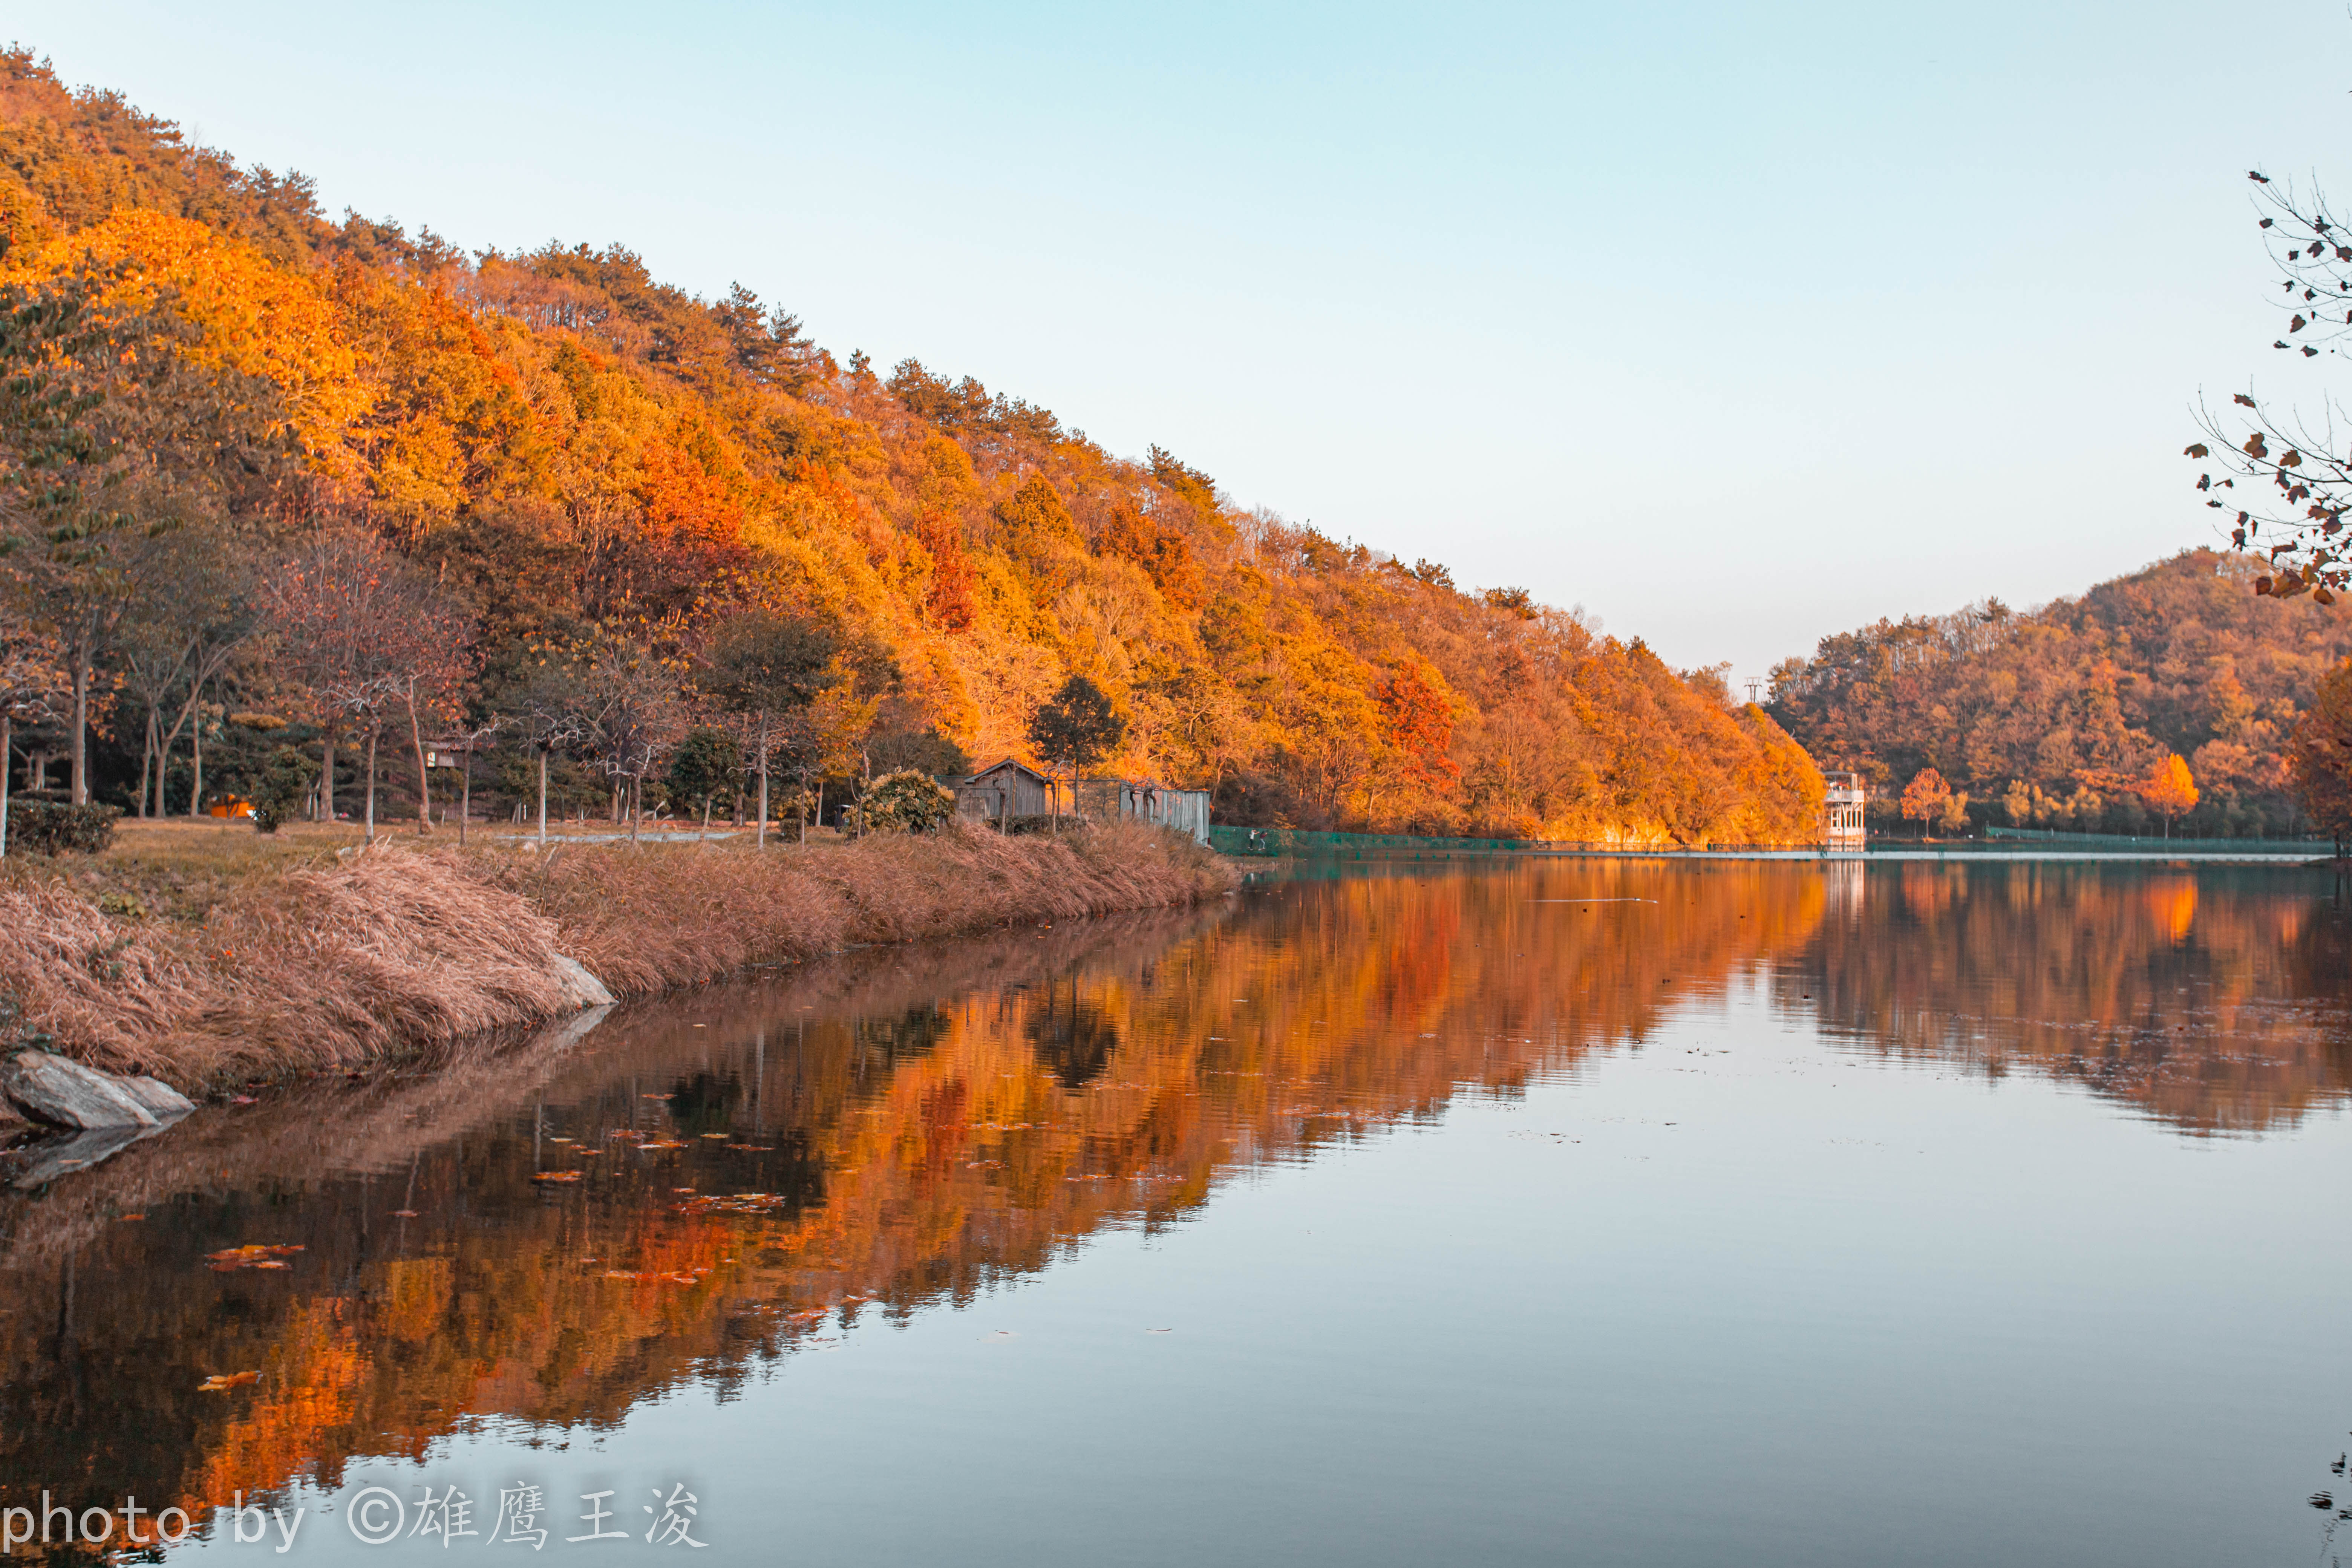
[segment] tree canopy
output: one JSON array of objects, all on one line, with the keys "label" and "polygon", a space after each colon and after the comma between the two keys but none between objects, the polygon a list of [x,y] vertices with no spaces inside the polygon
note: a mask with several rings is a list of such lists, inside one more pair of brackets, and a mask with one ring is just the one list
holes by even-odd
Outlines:
[{"label": "tree canopy", "polygon": [[[1706,672],[1685,672],[1516,588],[1459,586],[1444,563],[1400,560],[1233,501],[1204,466],[1155,444],[1139,458],[1112,454],[1036,402],[909,358],[884,375],[859,352],[837,359],[747,280],[711,300],[659,281],[626,246],[562,244],[462,255],[429,229],[320,211],[309,181],[191,147],[174,126],[100,90],[68,91],[28,49],[0,51],[0,278],[23,364],[66,390],[0,406],[0,480],[13,535],[47,550],[65,525],[102,535],[104,517],[259,537],[268,562],[300,563],[319,532],[366,531],[443,596],[461,672],[438,712],[526,714],[488,789],[536,789],[535,737],[557,798],[583,805],[616,781],[660,794],[665,757],[695,723],[776,712],[775,753],[804,783],[866,773],[877,753],[928,767],[961,757],[1049,759],[1030,726],[1040,707],[1080,679],[1126,721],[1097,763],[1212,792],[1225,821],[1643,842],[1803,841],[1819,831],[1820,776],[1786,732]],[[257,773],[278,744],[308,747],[333,783],[340,676],[307,651],[317,616],[296,616],[218,680],[231,708],[292,720],[295,730],[240,741]],[[97,737],[96,790],[131,799],[143,738],[99,702],[73,730]],[[139,384],[83,407],[83,340],[137,330]],[[112,689],[110,622],[82,635],[90,689]],[[0,564],[20,605],[41,586],[24,549]],[[85,595],[103,623],[122,602],[100,581]],[[556,670],[567,714],[547,708]]]},{"label": "tree canopy", "polygon": [[1770,712],[1826,767],[1857,770],[1882,797],[1929,767],[2004,824],[2091,831],[2155,832],[2144,783],[2168,754],[2179,753],[2202,793],[2173,814],[2199,831],[2223,836],[2292,833],[2304,820],[2288,773],[2288,740],[2324,673],[2352,654],[2352,628],[2342,607],[2251,593],[2258,562],[2199,549],[2029,612],[1991,600],[1948,615],[1887,620],[1822,639],[1812,658],[1786,660],[1773,671]]}]

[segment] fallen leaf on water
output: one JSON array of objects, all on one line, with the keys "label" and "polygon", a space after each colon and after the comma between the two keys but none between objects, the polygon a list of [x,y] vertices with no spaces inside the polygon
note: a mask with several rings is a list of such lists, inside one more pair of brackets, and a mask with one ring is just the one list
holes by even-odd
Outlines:
[{"label": "fallen leaf on water", "polygon": [[[760,1214],[772,1212],[789,1202],[782,1194],[751,1193],[747,1194],[702,1195],[690,1197],[677,1207],[680,1213],[695,1213]],[[693,1189],[677,1189],[681,1192],[689,1192]]]},{"label": "fallen leaf on water", "polygon": [[242,1268],[284,1268],[289,1266],[279,1260],[282,1257],[306,1250],[302,1245],[267,1246],[256,1244],[231,1248],[205,1255],[209,1265],[215,1271],[228,1271]]},{"label": "fallen leaf on water", "polygon": [[392,1211],[394,1217],[406,1218],[411,1217],[418,1217],[418,1211],[403,1209],[401,1210]]},{"label": "fallen leaf on water", "polygon": [[228,1103],[234,1106],[252,1105],[258,1102],[254,1097],[239,1095],[231,1098]]},{"label": "fallen leaf on water", "polygon": [[256,1383],[259,1374],[257,1370],[226,1374],[215,1374],[208,1377],[199,1387],[198,1392],[221,1392]]},{"label": "fallen leaf on water", "polygon": [[691,1187],[675,1187],[672,1192],[676,1194],[691,1194],[697,1190]]},{"label": "fallen leaf on water", "polygon": [[136,1213],[119,1215],[118,1219],[124,1222],[142,1221],[145,1218],[144,1214]]},{"label": "fallen leaf on water", "polygon": [[583,1173],[576,1171],[551,1171],[534,1173],[531,1179],[535,1182],[547,1183],[576,1183],[583,1179]]},{"label": "fallen leaf on water", "polygon": [[698,1135],[702,1138],[711,1140],[725,1140],[732,1135],[723,1131],[721,1132],[708,1132]]}]

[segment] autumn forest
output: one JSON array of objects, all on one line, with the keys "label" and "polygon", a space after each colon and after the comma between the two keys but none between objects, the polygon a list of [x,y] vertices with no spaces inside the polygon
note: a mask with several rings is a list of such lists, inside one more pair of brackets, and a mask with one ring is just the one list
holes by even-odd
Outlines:
[{"label": "autumn forest", "polygon": [[2171,758],[2184,764],[2195,797],[2179,811],[2180,831],[2220,837],[2285,836],[2312,829],[2314,798],[2332,822],[2341,785],[2297,776],[2298,737],[2323,739],[2321,762],[2340,751],[2327,675],[2352,655],[2352,633],[2340,605],[2254,593],[2256,559],[2195,549],[2032,611],[1990,601],[1939,616],[1910,616],[1823,638],[1813,658],[1785,660],[1774,672],[1769,710],[1826,767],[1861,772],[1888,823],[1911,783],[1928,772],[1947,785],[1949,826],[1969,821],[2027,828],[2142,834],[2159,830],[2148,779]]},{"label": "autumn forest", "polygon": [[[1,414],[18,611],[10,666],[30,784],[141,813],[184,813],[274,787],[316,815],[325,777],[339,811],[414,818],[420,790],[451,805],[424,752],[454,734],[482,754],[476,809],[521,810],[543,760],[554,811],[600,814],[630,802],[741,810],[748,757],[772,754],[780,778],[769,809],[833,808],[891,768],[946,775],[1009,753],[1032,761],[1034,718],[1076,677],[1101,690],[1124,723],[1102,770],[1212,790],[1221,821],[1645,843],[1769,843],[1813,837],[1823,786],[1803,751],[1713,671],[1685,672],[1511,586],[1472,591],[1435,562],[1406,562],[1237,504],[1174,449],[1114,456],[1048,409],[910,358],[887,369],[812,343],[793,313],[740,286],[714,301],[661,284],[623,244],[459,253],[427,229],[321,213],[307,180],[235,162],[105,90],[70,90],[26,47],[0,58],[0,214],[14,393]],[[753,644],[793,651],[792,679],[729,679],[713,649]]]}]

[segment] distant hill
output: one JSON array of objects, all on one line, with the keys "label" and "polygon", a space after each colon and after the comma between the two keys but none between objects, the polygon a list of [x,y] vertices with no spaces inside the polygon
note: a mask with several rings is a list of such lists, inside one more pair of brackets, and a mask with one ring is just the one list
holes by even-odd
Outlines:
[{"label": "distant hill", "polygon": [[2200,548],[2028,612],[1989,600],[1948,615],[1880,622],[1822,639],[1812,658],[1787,659],[1774,670],[1769,712],[1825,767],[1862,771],[1875,794],[1892,797],[1921,769],[1932,767],[1969,797],[1976,820],[2096,831],[2151,830],[2155,821],[2120,781],[2145,775],[2168,750],[2187,758],[2203,798],[2174,831],[2228,836],[2293,833],[2302,826],[2281,752],[2319,676],[2352,654],[2352,626],[2343,606],[2257,596],[2250,585],[2259,568],[2252,559]]}]

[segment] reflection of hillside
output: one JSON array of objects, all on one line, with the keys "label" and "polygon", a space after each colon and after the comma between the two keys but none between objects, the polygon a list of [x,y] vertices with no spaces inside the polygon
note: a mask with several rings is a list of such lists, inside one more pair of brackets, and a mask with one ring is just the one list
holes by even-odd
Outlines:
[{"label": "reflection of hillside", "polygon": [[[637,1397],[690,1376],[726,1378],[831,1322],[961,1299],[1108,1224],[1164,1224],[1199,1205],[1223,1173],[1436,1109],[1465,1083],[1507,1089],[1544,1059],[1641,1037],[1668,1002],[1804,933],[1819,910],[1818,881],[1727,873],[1680,905],[1534,900],[1655,898],[1656,872],[1594,866],[1426,882],[1365,881],[1252,901],[1233,920],[1192,916],[1009,933],[994,942],[887,955],[780,983],[714,992],[608,1024],[589,1048],[527,1045],[498,1059],[206,1119],[5,1215],[6,1273],[0,1275],[0,1500],[79,1471],[88,1496],[213,1500],[311,1472],[331,1482],[354,1455],[404,1452],[486,1414],[557,1424],[615,1420]],[[288,1271],[213,1273],[205,1255],[252,1240],[305,1247]],[[768,1194],[736,1212],[698,1211],[683,1189]],[[230,1396],[195,1392],[206,1375],[255,1369],[260,1382]],[[534,1173],[576,1169],[578,1183],[533,1182]]]},{"label": "reflection of hillside", "polygon": [[[1759,973],[1864,1038],[2083,1078],[2190,1127],[2253,1125],[2345,1090],[2344,1032],[2273,998],[2340,984],[2343,930],[2273,887],[2029,869],[1577,862],[1419,879],[1369,878],[1244,896],[1232,910],[1005,931],[992,941],[883,953],[619,1015],[581,1047],[546,1040],[439,1070],[198,1119],[44,1197],[0,1205],[0,1507],[79,1477],[80,1506],[125,1495],[209,1501],[310,1472],[331,1483],[354,1456],[405,1453],[483,1415],[561,1426],[616,1421],[638,1398],[693,1377],[724,1382],[863,1311],[901,1316],[1034,1268],[1100,1227],[1176,1222],[1230,1174],[1435,1111],[1459,1090],[1510,1093],[1534,1071],[1647,1037],[1667,1007]],[[213,1273],[205,1255],[241,1243],[301,1244],[291,1269]],[[206,1375],[253,1370],[260,1381],[230,1395],[195,1392]]]},{"label": "reflection of hillside", "polygon": [[1828,1026],[1878,1052],[1955,1057],[1995,1077],[2022,1066],[2083,1084],[2190,1131],[2252,1131],[2294,1118],[2352,1089],[2352,1022],[2343,1004],[2352,926],[2326,894],[2326,880],[2278,869],[2137,870],[2094,864],[1910,862],[1843,869],[1817,942],[1777,982],[1783,1006],[1817,1013]]}]

